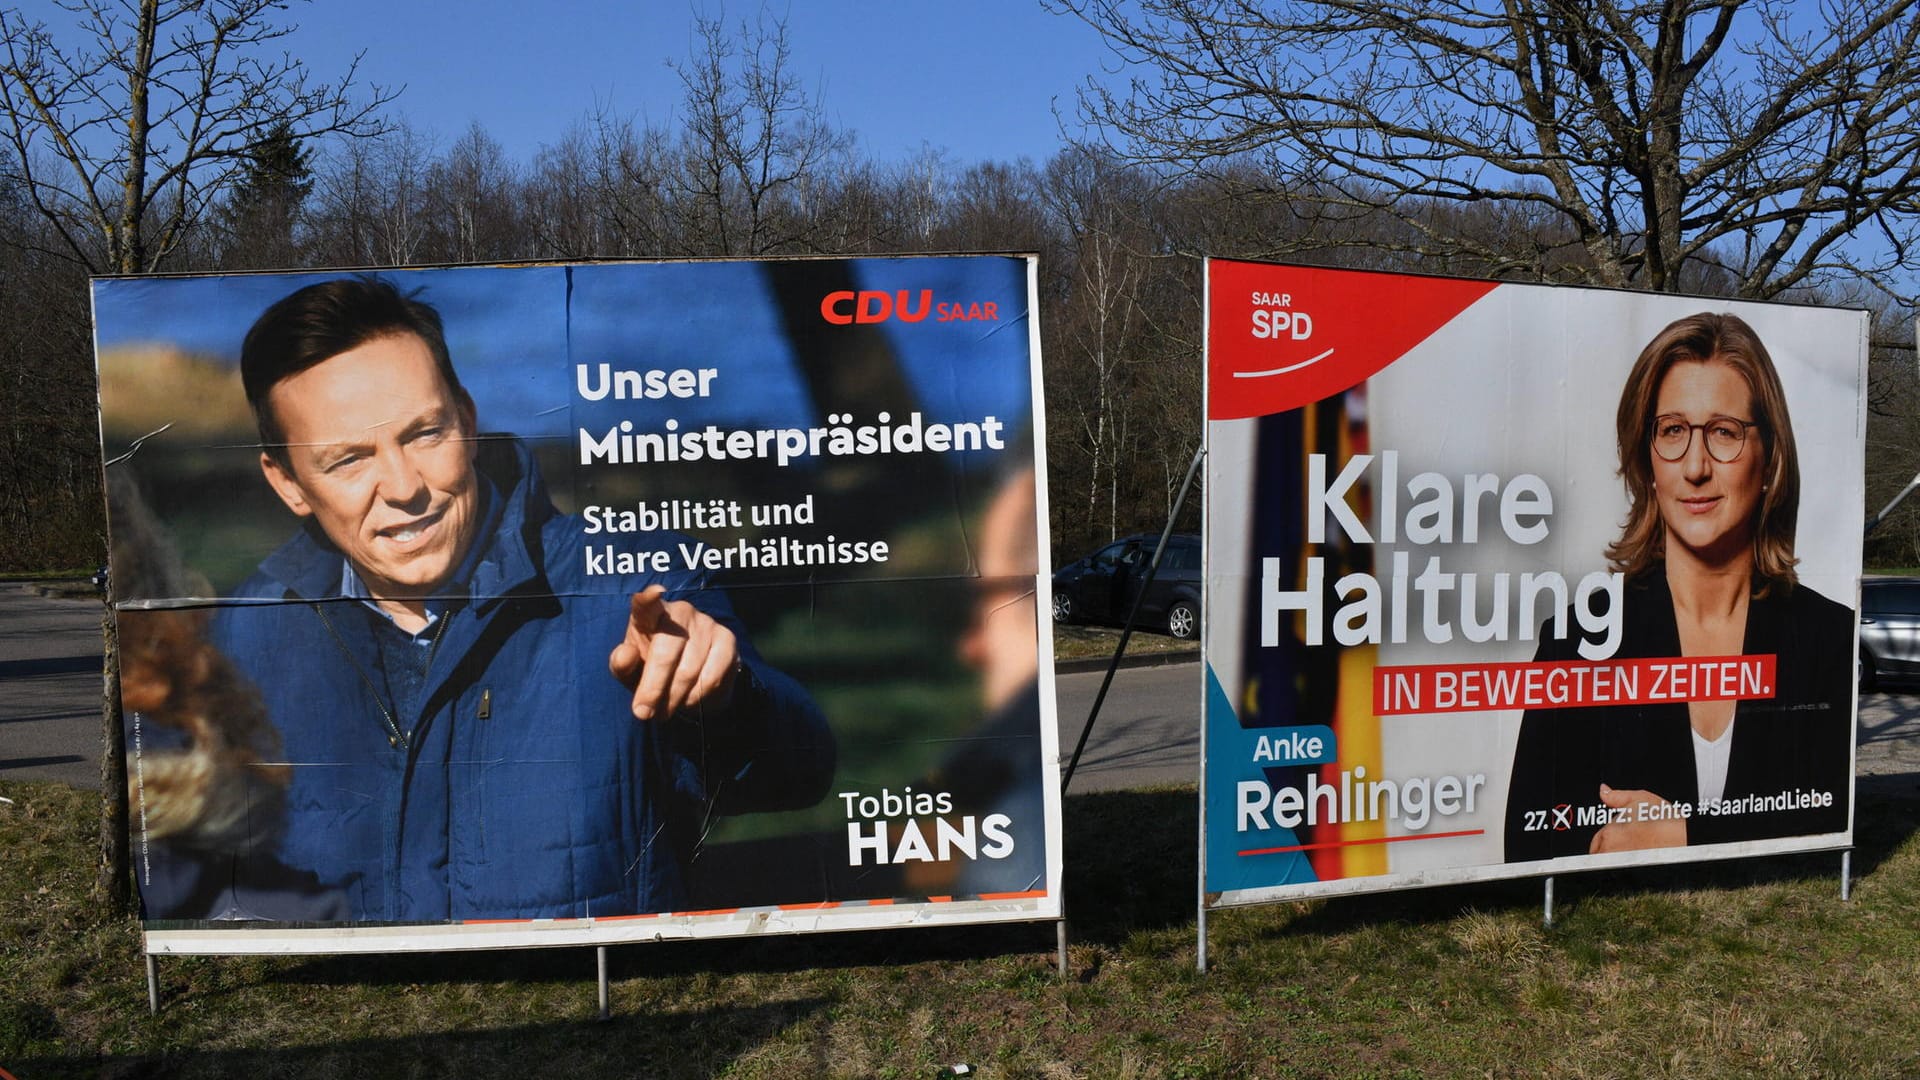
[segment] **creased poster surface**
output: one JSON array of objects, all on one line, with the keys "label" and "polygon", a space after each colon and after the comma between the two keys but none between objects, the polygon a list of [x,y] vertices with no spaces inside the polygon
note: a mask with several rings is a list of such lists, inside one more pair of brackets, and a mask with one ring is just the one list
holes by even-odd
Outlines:
[{"label": "creased poster surface", "polygon": [[98,280],[94,293],[138,876],[151,948],[172,952],[454,948],[1043,917],[1059,912],[1059,839],[1049,636],[1036,592],[1047,558],[1033,261],[1016,256],[632,263]]},{"label": "creased poster surface", "polygon": [[1846,846],[1851,834],[1856,608],[1861,549],[1867,316],[1854,311],[1210,260],[1207,272],[1207,597],[1204,797],[1206,903],[1220,905],[1577,869]]}]

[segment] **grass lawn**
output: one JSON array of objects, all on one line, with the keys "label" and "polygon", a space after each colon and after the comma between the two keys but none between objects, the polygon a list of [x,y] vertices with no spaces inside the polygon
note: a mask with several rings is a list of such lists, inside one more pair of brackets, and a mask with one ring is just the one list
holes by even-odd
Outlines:
[{"label": "grass lawn", "polygon": [[1840,903],[1834,853],[1559,878],[1556,926],[1540,926],[1538,881],[1458,886],[1214,914],[1209,974],[1194,971],[1194,800],[1190,789],[1070,797],[1066,817],[1072,977],[1054,977],[1051,927],[1033,925],[617,947],[611,950],[614,1020],[597,1023],[592,949],[391,957],[163,958],[163,1012],[148,1016],[136,924],[90,903],[94,799],[56,784],[0,782],[0,951],[0,1068],[23,1080],[51,1077],[932,1077],[942,1065],[968,1061],[980,1077],[1525,1077],[1910,1076],[1920,1072],[1920,801],[1862,795],[1852,903]]},{"label": "grass lawn", "polygon": [[[1117,647],[1122,633],[1119,628],[1087,625],[1054,626],[1055,660],[1110,658]],[[1164,634],[1136,628],[1128,640],[1126,656],[1176,652],[1191,652],[1198,656],[1199,641],[1175,639]]]}]

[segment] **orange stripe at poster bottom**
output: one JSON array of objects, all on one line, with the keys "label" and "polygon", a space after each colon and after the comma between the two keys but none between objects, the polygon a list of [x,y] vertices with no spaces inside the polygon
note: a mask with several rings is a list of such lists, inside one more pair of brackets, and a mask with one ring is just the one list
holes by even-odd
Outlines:
[{"label": "orange stripe at poster bottom", "polygon": [[1483,835],[1484,828],[1429,834],[1366,838],[1289,846],[1246,850],[1236,852],[1242,857],[1361,845],[1366,845]]},{"label": "orange stripe at poster bottom", "polygon": [[1015,892],[987,893],[979,894],[979,899],[985,901],[996,901],[1043,897],[1047,895],[1046,890],[1030,890]]},{"label": "orange stripe at poster bottom", "polygon": [[840,902],[830,901],[787,904],[777,905],[780,911],[820,910],[834,908],[840,906]]}]

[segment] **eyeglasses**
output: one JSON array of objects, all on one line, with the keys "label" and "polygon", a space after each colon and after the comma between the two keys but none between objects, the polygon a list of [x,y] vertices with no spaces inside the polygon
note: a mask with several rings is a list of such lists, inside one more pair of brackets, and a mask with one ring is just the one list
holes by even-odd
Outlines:
[{"label": "eyeglasses", "polygon": [[1651,444],[1655,453],[1663,460],[1671,462],[1682,460],[1691,448],[1695,431],[1702,432],[1708,454],[1717,462],[1727,464],[1736,463],[1745,449],[1748,429],[1761,426],[1758,422],[1719,416],[1700,424],[1688,423],[1684,417],[1672,414],[1655,417],[1652,428]]}]

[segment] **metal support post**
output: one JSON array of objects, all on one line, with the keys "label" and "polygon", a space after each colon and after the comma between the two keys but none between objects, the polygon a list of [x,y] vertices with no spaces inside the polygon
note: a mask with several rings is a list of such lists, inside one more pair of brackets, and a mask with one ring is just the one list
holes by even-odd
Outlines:
[{"label": "metal support post", "polygon": [[610,995],[608,973],[608,958],[607,946],[597,946],[598,997],[599,1019],[604,1022],[610,1019]]},{"label": "metal support post", "polygon": [[1554,876],[1547,876],[1544,880],[1543,925],[1548,928],[1553,927]]},{"label": "metal support post", "polygon": [[159,1004],[159,995],[157,971],[157,960],[154,954],[148,952],[145,957],[145,963],[150,1014],[157,1016]]},{"label": "metal support post", "polygon": [[1207,942],[1208,935],[1207,922],[1207,911],[1203,904],[1198,910],[1197,927],[1197,969],[1204,974],[1208,969]]}]

